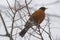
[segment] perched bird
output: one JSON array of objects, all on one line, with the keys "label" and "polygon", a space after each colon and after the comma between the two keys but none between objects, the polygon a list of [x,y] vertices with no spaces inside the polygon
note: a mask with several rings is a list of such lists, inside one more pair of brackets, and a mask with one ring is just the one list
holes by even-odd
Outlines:
[{"label": "perched bird", "polygon": [[45,15],[45,9],[48,9],[44,7],[41,7],[40,9],[36,11],[32,14],[27,22],[26,21],[25,27],[19,34],[22,38],[29,29],[30,28],[31,28],[33,24],[38,25],[41,23],[42,23],[43,19],[44,21]]}]

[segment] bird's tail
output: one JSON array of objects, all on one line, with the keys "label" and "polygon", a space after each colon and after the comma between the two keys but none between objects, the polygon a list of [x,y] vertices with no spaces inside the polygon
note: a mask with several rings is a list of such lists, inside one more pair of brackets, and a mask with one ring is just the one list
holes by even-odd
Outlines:
[{"label": "bird's tail", "polygon": [[22,38],[31,26],[31,23],[27,22],[24,29],[19,33],[19,34]]}]

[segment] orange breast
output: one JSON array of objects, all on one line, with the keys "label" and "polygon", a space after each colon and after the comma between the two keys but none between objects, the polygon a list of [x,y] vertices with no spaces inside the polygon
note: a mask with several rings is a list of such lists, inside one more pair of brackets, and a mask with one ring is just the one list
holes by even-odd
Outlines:
[{"label": "orange breast", "polygon": [[37,10],[39,11],[34,12],[30,18],[30,20],[35,22],[35,23],[39,24],[43,21],[45,17],[45,13],[41,10]]}]

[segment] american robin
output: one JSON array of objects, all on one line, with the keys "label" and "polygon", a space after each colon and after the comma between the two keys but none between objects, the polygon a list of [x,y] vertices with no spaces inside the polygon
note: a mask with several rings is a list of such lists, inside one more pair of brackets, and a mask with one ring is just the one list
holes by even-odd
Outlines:
[{"label": "american robin", "polygon": [[44,21],[45,15],[45,9],[48,9],[44,7],[41,7],[40,9],[36,11],[32,14],[27,22],[26,21],[25,27],[19,34],[22,38],[28,30],[28,29],[32,27],[33,24],[38,25],[41,23],[42,23],[43,19]]}]

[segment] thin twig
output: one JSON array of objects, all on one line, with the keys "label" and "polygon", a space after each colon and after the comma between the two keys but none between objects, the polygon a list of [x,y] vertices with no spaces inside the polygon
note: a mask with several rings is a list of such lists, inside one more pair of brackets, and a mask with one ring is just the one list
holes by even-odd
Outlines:
[{"label": "thin twig", "polygon": [[[12,33],[13,33],[14,25],[14,21],[16,13],[16,0],[15,0],[14,9],[15,7],[15,12],[13,17],[12,22],[11,34],[10,40],[13,40]],[[12,11],[12,10],[11,9],[11,11]]]},{"label": "thin twig", "polygon": [[50,27],[50,20],[48,15],[48,24],[49,32],[49,36],[50,40],[52,40],[51,36]]},{"label": "thin twig", "polygon": [[29,16],[31,16],[29,10],[28,5],[26,0],[25,1],[26,6]]},{"label": "thin twig", "polygon": [[[16,10],[16,12],[26,7],[27,6],[23,6],[22,8]],[[32,0],[28,3],[26,4],[29,5],[32,1]]]},{"label": "thin twig", "polygon": [[40,25],[36,26],[38,27],[38,30],[41,37],[41,40],[45,40],[44,39],[41,32],[40,27]]},{"label": "thin twig", "polygon": [[8,1],[9,0],[6,0],[10,9],[11,9],[11,11],[14,15],[14,13]]},{"label": "thin twig", "polygon": [[6,36],[10,37],[10,34],[8,32],[7,27],[3,18],[1,13],[0,12],[0,16],[4,26],[6,32]]}]

